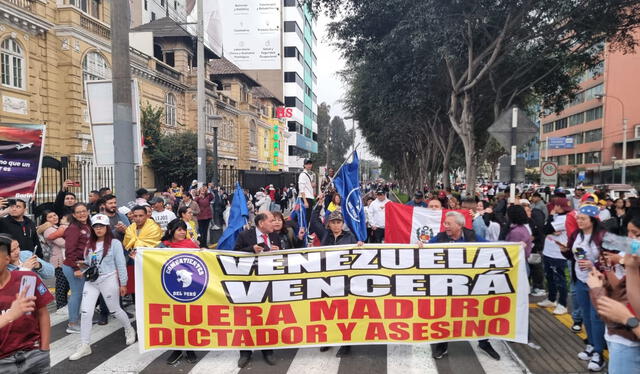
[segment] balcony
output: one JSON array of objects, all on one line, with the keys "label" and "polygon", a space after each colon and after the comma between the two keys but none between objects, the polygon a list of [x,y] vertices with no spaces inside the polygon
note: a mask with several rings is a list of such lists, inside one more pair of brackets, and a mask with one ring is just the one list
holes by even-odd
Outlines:
[{"label": "balcony", "polygon": [[32,7],[35,1],[36,0],[3,0],[5,1],[12,5],[28,11],[33,11]]},{"label": "balcony", "polygon": [[[80,26],[86,30],[98,35],[106,39],[111,39],[110,27],[106,25],[101,22],[94,19],[84,14],[81,14],[80,19]],[[19,1],[25,1],[21,0]]]},{"label": "balcony", "polygon": [[157,72],[169,77],[177,81],[181,81],[181,73],[175,70],[161,61],[156,60],[155,63],[155,69]]}]

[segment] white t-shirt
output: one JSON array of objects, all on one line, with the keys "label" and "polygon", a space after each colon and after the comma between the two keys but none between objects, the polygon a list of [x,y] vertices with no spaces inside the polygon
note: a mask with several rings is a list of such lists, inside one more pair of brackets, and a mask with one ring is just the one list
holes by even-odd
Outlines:
[{"label": "white t-shirt", "polygon": [[600,221],[605,221],[611,218],[611,214],[609,210],[607,209],[601,209],[599,213],[599,217]]},{"label": "white t-shirt", "polygon": [[309,171],[305,171],[301,172],[298,179],[299,194],[305,193],[305,198],[310,199],[314,199],[315,195],[314,192],[313,183],[315,183],[316,177],[314,173]]},{"label": "white t-shirt", "polygon": [[377,199],[373,200],[369,206],[370,225],[379,228],[385,228],[385,209],[386,205],[390,200],[386,199],[382,201]]},{"label": "white t-shirt", "polygon": [[168,223],[177,218],[175,214],[171,211],[167,210],[162,210],[164,211],[160,212],[154,210],[152,213],[152,216],[155,222],[160,226],[163,231],[167,231],[166,230]]},{"label": "white t-shirt", "polygon": [[[584,237],[578,233],[573,245],[572,250],[575,259],[578,260],[577,255],[577,249],[582,248],[586,255],[585,259],[589,260],[593,263],[597,262],[600,252],[594,241],[590,242],[591,234],[585,234]],[[586,284],[589,274],[589,270],[581,270],[576,260],[574,267],[575,272],[578,279]]]},{"label": "white t-shirt", "polygon": [[546,236],[544,244],[543,255],[551,258],[558,259],[566,259],[562,254],[559,246],[556,241],[566,245],[568,240],[566,233],[565,225],[566,221],[566,215],[565,214],[561,215],[555,215],[553,220],[552,225],[554,229],[558,234],[550,234]]}]

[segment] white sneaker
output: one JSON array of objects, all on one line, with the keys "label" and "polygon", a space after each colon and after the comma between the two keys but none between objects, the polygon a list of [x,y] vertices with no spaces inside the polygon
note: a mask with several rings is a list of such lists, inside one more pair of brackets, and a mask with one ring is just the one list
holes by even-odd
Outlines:
[{"label": "white sneaker", "polygon": [[539,297],[546,296],[547,294],[547,292],[543,289],[533,289],[531,293],[531,296],[535,297]]},{"label": "white sneaker", "polygon": [[80,326],[76,324],[68,324],[66,331],[69,334],[79,334],[80,332]]},{"label": "white sneaker", "polygon": [[548,308],[556,307],[557,303],[555,302],[551,302],[550,300],[546,299],[542,301],[537,303],[537,305],[541,307]]},{"label": "white sneaker", "polygon": [[566,307],[560,304],[557,304],[557,305],[555,308],[552,313],[556,315],[563,315],[568,313],[568,311]]},{"label": "white sneaker", "polygon": [[130,345],[135,343],[136,339],[136,331],[132,328],[134,327],[128,327],[130,328],[125,328],[125,333],[126,345]]},{"label": "white sneaker", "polygon": [[584,361],[590,361],[594,353],[594,347],[588,344],[587,344],[584,351],[583,351],[577,354],[578,358]]},{"label": "white sneaker", "polygon": [[588,369],[591,371],[598,372],[602,370],[606,365],[605,364],[604,358],[602,358],[600,354],[596,352],[594,352],[590,361],[588,364]]},{"label": "white sneaker", "polygon": [[72,354],[69,358],[70,361],[79,360],[79,359],[89,355],[93,352],[92,351],[89,344],[80,344],[76,352]]}]

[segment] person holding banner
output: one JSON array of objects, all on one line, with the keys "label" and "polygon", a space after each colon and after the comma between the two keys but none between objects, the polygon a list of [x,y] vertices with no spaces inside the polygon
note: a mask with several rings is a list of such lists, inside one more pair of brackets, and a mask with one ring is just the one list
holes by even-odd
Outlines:
[{"label": "person holding banner", "polygon": [[[431,239],[428,243],[453,243],[476,242],[486,242],[486,240],[476,234],[473,230],[465,228],[466,219],[464,215],[455,211],[451,211],[446,213],[445,219],[443,224],[445,231],[441,232]],[[448,343],[440,343],[432,344],[432,357],[435,359],[442,359],[448,352]],[[487,339],[483,339],[479,341],[479,348],[496,360],[500,360],[500,356],[493,348]]]},{"label": "person holding banner", "polygon": [[[255,218],[255,227],[251,228],[240,233],[236,241],[234,250],[253,253],[258,253],[277,250],[281,249],[281,243],[279,235],[274,232],[274,215],[270,212],[258,213]],[[244,368],[249,362],[253,352],[249,350],[241,350],[238,362],[238,368]],[[273,350],[262,350],[263,356],[266,363],[272,366],[275,365]]]},{"label": "person holding banner", "polygon": [[294,234],[294,229],[292,225],[288,225],[284,218],[283,214],[280,212],[272,212],[275,218],[274,223],[274,232],[278,234],[280,238],[282,249],[304,248],[303,240],[304,238],[304,228],[300,227],[297,235]]},{"label": "person holding banner", "polygon": [[[187,224],[183,219],[177,218],[168,223],[166,232],[161,242],[158,246],[160,248],[188,248],[199,249],[198,245],[191,239],[187,236],[188,229]],[[168,365],[173,365],[177,363],[184,354],[189,363],[195,363],[197,359],[195,352],[189,350],[185,351],[179,350],[173,350],[166,361]],[[190,208],[183,207],[179,209],[188,209]]]}]

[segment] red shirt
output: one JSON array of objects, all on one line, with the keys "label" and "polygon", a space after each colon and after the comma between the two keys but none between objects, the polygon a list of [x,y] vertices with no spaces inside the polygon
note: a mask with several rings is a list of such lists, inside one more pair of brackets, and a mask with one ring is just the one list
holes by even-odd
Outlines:
[{"label": "red shirt", "polygon": [[[35,349],[39,347],[40,339],[40,329],[37,317],[36,311],[28,315],[24,315],[4,327],[0,329],[0,359],[9,356],[14,353],[21,350],[27,351]],[[35,302],[37,310],[41,308],[45,308],[54,298],[40,279],[35,273],[28,271],[10,271],[10,281],[2,288],[0,288],[0,312],[3,313],[10,308],[11,304],[19,293],[21,280],[23,276],[35,276],[36,280],[36,288],[33,295],[37,298]]]}]

